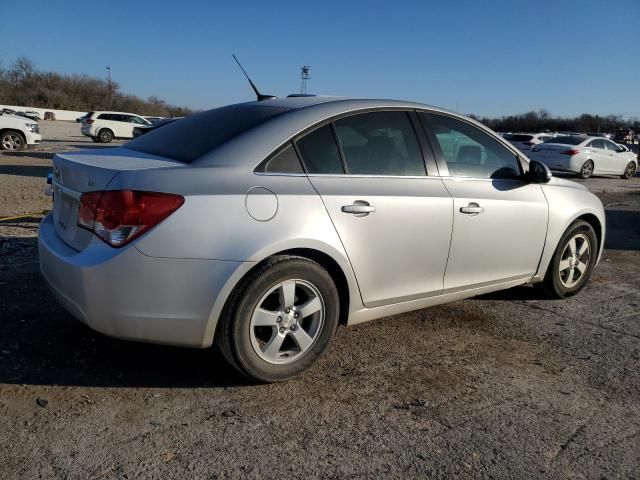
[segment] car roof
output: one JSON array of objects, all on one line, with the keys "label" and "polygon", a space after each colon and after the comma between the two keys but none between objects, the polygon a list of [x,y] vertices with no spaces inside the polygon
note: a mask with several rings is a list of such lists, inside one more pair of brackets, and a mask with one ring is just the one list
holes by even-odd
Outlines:
[{"label": "car roof", "polygon": [[128,112],[114,111],[94,111],[91,113],[96,114],[101,114],[105,113],[110,114],[117,114],[132,115],[142,117],[142,115],[137,114]]},{"label": "car roof", "polygon": [[238,166],[249,163],[253,163],[255,159],[263,159],[291,139],[311,127],[336,116],[374,109],[423,109],[452,115],[472,123],[484,130],[491,132],[487,127],[474,120],[454,112],[442,108],[420,103],[400,100],[354,98],[321,96],[276,98],[260,101],[247,102],[239,105],[258,107],[274,107],[283,109],[283,112],[229,140],[193,162],[194,165],[206,166],[210,165],[227,166]]}]

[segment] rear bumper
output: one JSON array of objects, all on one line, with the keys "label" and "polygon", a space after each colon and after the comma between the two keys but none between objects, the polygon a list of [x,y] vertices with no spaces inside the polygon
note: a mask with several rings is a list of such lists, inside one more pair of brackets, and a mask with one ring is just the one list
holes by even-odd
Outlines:
[{"label": "rear bumper", "polygon": [[55,232],[52,215],[48,215],[41,224],[39,231],[39,251],[41,271],[48,285],[64,308],[81,321],[96,331],[118,338],[154,343],[194,347],[206,347],[205,332],[214,303],[222,287],[241,263],[213,260],[157,258],[144,255],[132,245],[119,249],[112,248],[95,238],[81,253],[66,245]]}]

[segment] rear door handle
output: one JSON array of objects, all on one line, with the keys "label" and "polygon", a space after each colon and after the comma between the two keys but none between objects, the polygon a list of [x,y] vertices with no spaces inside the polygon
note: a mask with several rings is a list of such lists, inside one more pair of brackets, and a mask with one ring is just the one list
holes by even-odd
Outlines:
[{"label": "rear door handle", "polygon": [[366,216],[375,211],[375,207],[369,204],[368,202],[360,200],[356,200],[353,204],[349,205],[345,205],[341,207],[341,212],[352,214],[359,217]]},{"label": "rear door handle", "polygon": [[472,215],[476,215],[480,213],[484,212],[484,208],[479,205],[478,203],[474,202],[470,202],[467,207],[462,207],[460,208],[460,212],[465,214]]}]

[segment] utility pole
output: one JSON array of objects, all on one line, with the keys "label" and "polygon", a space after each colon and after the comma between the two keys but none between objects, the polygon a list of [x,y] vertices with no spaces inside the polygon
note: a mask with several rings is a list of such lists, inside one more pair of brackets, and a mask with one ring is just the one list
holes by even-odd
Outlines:
[{"label": "utility pole", "polygon": [[108,109],[111,109],[112,101],[112,94],[111,73],[111,69],[110,65],[106,65],[107,76],[107,80],[108,96]]},{"label": "utility pole", "polygon": [[310,78],[310,70],[311,66],[305,65],[301,67],[301,88],[300,93],[303,94],[307,94],[307,82]]}]

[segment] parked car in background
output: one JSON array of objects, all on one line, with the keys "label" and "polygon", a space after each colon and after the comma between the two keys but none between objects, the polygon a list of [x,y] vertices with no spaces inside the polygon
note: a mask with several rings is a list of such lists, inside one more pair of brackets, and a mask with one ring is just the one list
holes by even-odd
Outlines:
[{"label": "parked car in background", "polygon": [[633,143],[636,138],[635,132],[631,129],[627,128],[623,128],[618,130],[612,140],[617,143]]},{"label": "parked car in background", "polygon": [[173,118],[164,118],[155,122],[150,125],[144,125],[137,126],[133,128],[133,138],[136,138],[142,135],[161,127],[171,123],[183,117],[175,117]]},{"label": "parked car in background", "polygon": [[38,123],[32,120],[9,114],[2,113],[0,116],[0,149],[7,151],[11,151],[22,150],[40,143],[41,139]]},{"label": "parked car in background", "polygon": [[152,116],[144,116],[142,117],[151,123],[156,123],[159,121],[164,119],[166,117]]},{"label": "parked car in background", "polygon": [[55,113],[50,111],[46,111],[44,114],[44,120],[56,120]]},{"label": "parked car in background", "polygon": [[148,126],[152,124],[140,116],[135,114],[122,112],[116,112],[98,111],[96,112],[89,112],[82,121],[81,133],[91,138],[96,142],[104,143],[108,143],[115,139],[129,139],[133,138],[133,128],[137,126]]},{"label": "parked car in background", "polygon": [[34,111],[25,111],[25,115],[29,118],[33,119],[34,120],[40,120],[41,118],[39,113]]},{"label": "parked car in background", "polygon": [[553,138],[555,136],[553,134],[543,133],[537,133],[535,134],[505,134],[504,138],[521,151],[525,152],[531,149],[532,146],[536,145],[545,141]]},{"label": "parked car in background", "polygon": [[595,137],[599,137],[603,138],[612,139],[613,137],[613,135],[609,133],[604,133],[590,132],[586,134],[588,135],[586,136]]},{"label": "parked car in background", "polygon": [[321,358],[339,324],[354,324],[524,284],[540,283],[550,297],[561,298],[577,294],[584,287],[602,253],[606,219],[601,201],[583,186],[553,176],[543,164],[526,159],[521,152],[480,123],[455,113],[412,102],[322,97],[301,97],[242,103],[199,113],[156,129],[118,148],[58,153],[53,159],[54,208],[39,226],[40,265],[43,276],[64,307],[83,322],[102,333],[127,339],[204,348],[215,342],[231,365],[247,376],[264,382],[283,381],[300,373]]},{"label": "parked car in background", "polygon": [[79,117],[77,117],[75,121],[78,123],[80,123],[87,117],[88,113],[86,114],[85,114]]},{"label": "parked car in background", "polygon": [[545,164],[552,170],[564,171],[575,173],[581,178],[587,178],[593,175],[618,175],[625,179],[633,177],[637,171],[638,165],[635,155],[610,140],[598,137],[576,136],[563,136],[533,147],[529,153],[529,157]]},{"label": "parked car in background", "polygon": [[14,115],[16,112],[15,110],[7,108],[3,108],[2,111],[2,113]]}]

